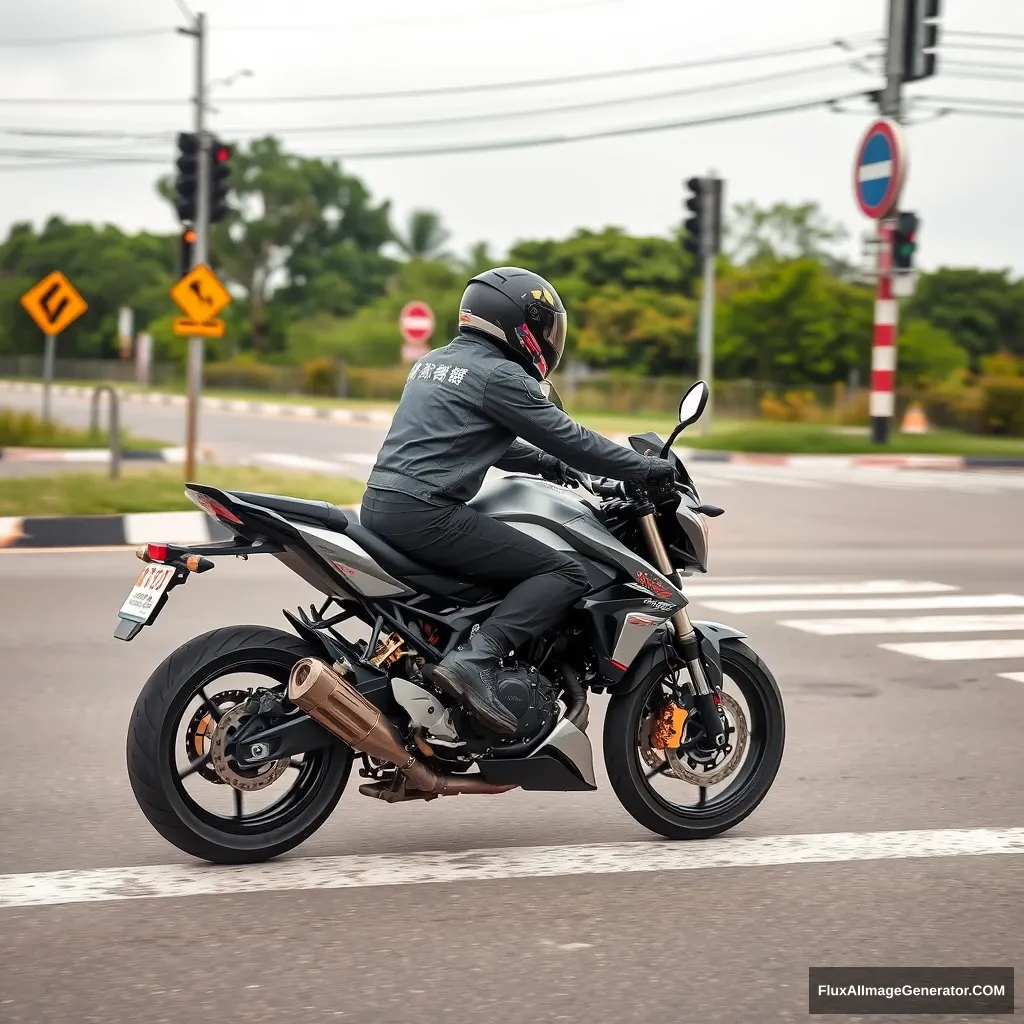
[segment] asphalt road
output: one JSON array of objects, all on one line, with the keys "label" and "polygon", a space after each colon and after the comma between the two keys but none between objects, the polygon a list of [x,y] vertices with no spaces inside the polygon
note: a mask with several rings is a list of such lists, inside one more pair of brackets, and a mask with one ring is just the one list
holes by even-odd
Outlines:
[{"label": "asphalt road", "polygon": [[[442,1017],[453,1022],[704,1020],[723,1023],[802,1019],[807,1011],[807,968],[812,965],[1023,965],[1024,852],[968,856],[940,834],[936,856],[907,858],[907,838],[888,837],[876,859],[805,863],[785,837],[956,829],[1020,829],[1024,824],[1020,741],[1024,720],[1024,550],[1019,540],[1024,494],[1011,486],[891,485],[708,476],[707,496],[729,509],[714,525],[712,570],[693,612],[743,628],[779,679],[789,719],[786,758],[771,795],[732,835],[782,852],[697,870],[632,870],[665,847],[619,808],[598,760],[599,791],[592,794],[512,794],[391,807],[347,791],[330,821],[300,849],[275,864],[301,875],[320,859],[398,855],[429,866],[428,851],[475,851],[467,876],[400,886],[358,882],[347,888],[251,887],[192,863],[153,832],[134,803],[124,769],[124,731],[135,697],[150,671],[176,646],[213,626],[243,622],[284,625],[279,610],[313,599],[305,586],[271,561],[225,564],[176,593],[158,623],[128,646],[111,639],[114,618],[139,566],[128,552],[0,554],[0,742],[5,747],[0,807],[0,1021],[350,1021],[371,1024]],[[4,907],[11,874],[180,865],[213,890],[189,897],[173,887],[148,898]],[[579,861],[582,845],[623,856],[623,842],[634,866],[602,874]],[[505,870],[512,850],[537,862],[536,847],[558,847],[540,858],[584,864],[577,869]],[[338,431],[353,445],[356,428],[278,423],[267,430]],[[599,750],[603,702],[597,698],[591,734]],[[679,848],[701,858],[728,839]],[[499,868],[475,875],[471,865],[493,854]],[[223,417],[225,431],[244,431],[248,421]],[[961,653],[936,644],[975,644]],[[125,882],[123,896],[147,892]]]}]

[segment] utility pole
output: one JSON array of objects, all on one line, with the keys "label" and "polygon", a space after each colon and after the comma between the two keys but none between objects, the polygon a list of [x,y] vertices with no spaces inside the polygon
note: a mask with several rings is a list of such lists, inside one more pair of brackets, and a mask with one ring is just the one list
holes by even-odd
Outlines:
[{"label": "utility pole", "polygon": [[[206,263],[208,258],[210,194],[209,158],[210,140],[205,128],[206,102],[206,25],[205,14],[201,12],[196,15],[192,27],[177,30],[195,39],[194,128],[198,143],[195,239],[192,249],[192,267]],[[191,335],[188,339],[187,362],[187,397],[185,455],[185,479],[194,479],[198,426],[198,416],[202,383],[204,348],[203,338]]]},{"label": "utility pole", "polygon": [[880,113],[901,123],[902,115],[901,87],[905,79],[905,64],[908,0],[889,0],[886,55],[886,84],[878,98]]}]

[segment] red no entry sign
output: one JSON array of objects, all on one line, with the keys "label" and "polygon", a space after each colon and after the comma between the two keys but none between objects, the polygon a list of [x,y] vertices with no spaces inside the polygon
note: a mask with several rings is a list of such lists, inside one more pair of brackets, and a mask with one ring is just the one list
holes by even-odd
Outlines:
[{"label": "red no entry sign", "polygon": [[401,310],[399,321],[400,332],[407,343],[413,344],[424,343],[430,338],[434,330],[435,324],[434,317],[430,308],[425,302],[410,302]]}]

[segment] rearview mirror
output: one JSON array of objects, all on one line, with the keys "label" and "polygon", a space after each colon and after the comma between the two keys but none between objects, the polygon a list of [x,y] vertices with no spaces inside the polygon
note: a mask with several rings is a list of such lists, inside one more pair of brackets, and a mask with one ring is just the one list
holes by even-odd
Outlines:
[{"label": "rearview mirror", "polygon": [[550,381],[545,380],[541,382],[540,386],[542,391],[546,398],[560,410],[565,411],[561,399],[553,385]]},{"label": "rearview mirror", "polygon": [[706,382],[698,380],[686,393],[680,403],[678,411],[678,420],[681,426],[687,426],[699,420],[705,409],[709,398],[709,388]]}]

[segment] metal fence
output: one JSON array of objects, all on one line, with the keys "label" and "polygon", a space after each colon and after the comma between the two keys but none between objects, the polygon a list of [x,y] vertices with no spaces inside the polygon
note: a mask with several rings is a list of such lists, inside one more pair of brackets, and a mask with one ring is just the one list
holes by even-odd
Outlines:
[{"label": "metal fence", "polygon": [[[66,359],[56,358],[54,366],[54,380],[70,382],[83,381],[89,382],[132,383],[136,382],[136,364],[133,360]],[[43,379],[43,356],[0,356],[0,379]],[[172,386],[180,373],[174,364],[159,364],[152,365],[150,381],[155,386]]]},{"label": "metal fence", "polygon": [[[284,395],[308,393],[378,401],[397,401],[408,375],[402,367],[340,369],[336,383],[325,391],[301,368],[267,363],[208,363],[204,371],[204,383],[207,390],[250,392]],[[718,380],[714,382],[714,410],[717,419],[746,420],[765,415],[767,405],[784,414],[787,408],[800,408],[804,412],[791,418],[826,417],[859,422],[866,413],[866,392],[850,391],[845,385],[823,386],[793,385],[747,380]],[[575,414],[629,414],[650,413],[671,415],[694,378],[684,377],[641,378],[591,371],[576,366],[556,375],[554,381],[568,411]],[[135,364],[128,360],[56,360],[56,380],[134,384]],[[40,378],[43,370],[41,356],[0,357],[0,378]],[[151,386],[184,388],[180,368],[172,364],[157,364],[152,367]]]}]

